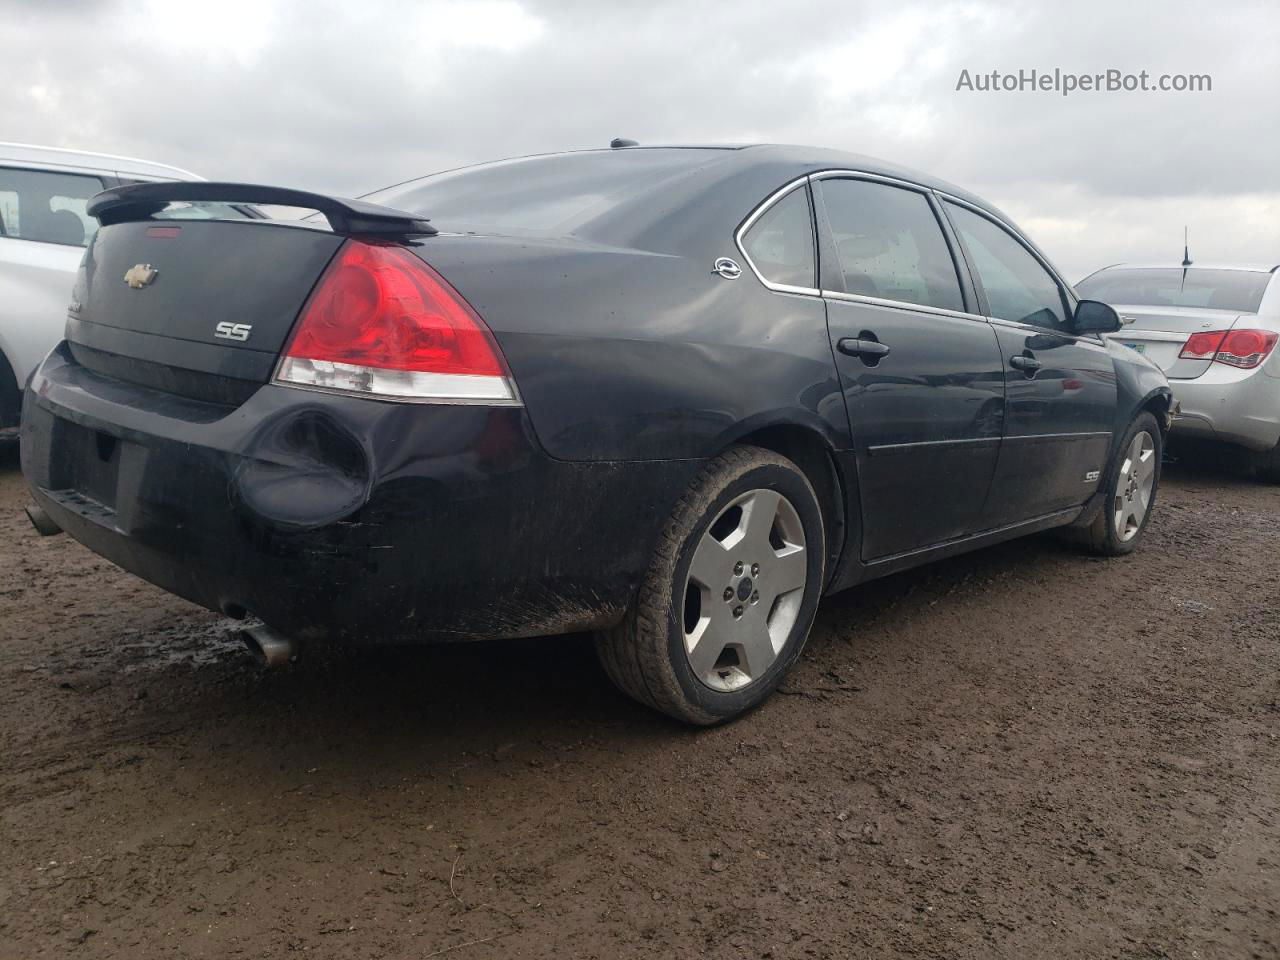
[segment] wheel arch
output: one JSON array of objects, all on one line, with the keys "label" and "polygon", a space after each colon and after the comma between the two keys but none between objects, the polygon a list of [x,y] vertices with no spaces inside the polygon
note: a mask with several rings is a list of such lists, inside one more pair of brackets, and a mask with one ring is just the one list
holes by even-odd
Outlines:
[{"label": "wheel arch", "polygon": [[827,560],[825,577],[828,586],[837,571],[847,539],[847,492],[845,479],[837,465],[834,448],[828,439],[811,427],[793,423],[776,423],[754,429],[735,438],[731,445],[751,445],[772,451],[792,461],[805,475],[817,494],[824,511]]},{"label": "wheel arch", "polygon": [[1153,390],[1139,404],[1134,416],[1143,411],[1153,413],[1163,433],[1167,435],[1171,426],[1173,415],[1175,411],[1175,403],[1172,391],[1168,388]]},{"label": "wheel arch", "polygon": [[[1144,413],[1152,413],[1160,430],[1162,447],[1167,438],[1176,406],[1171,390],[1167,385],[1152,389],[1119,420],[1114,431],[1103,480],[1110,477],[1119,458],[1122,454],[1124,437],[1133,421]],[[1101,485],[1090,498],[1078,518],[1069,525],[1073,528],[1087,528],[1097,515],[1105,500],[1105,492]]]}]

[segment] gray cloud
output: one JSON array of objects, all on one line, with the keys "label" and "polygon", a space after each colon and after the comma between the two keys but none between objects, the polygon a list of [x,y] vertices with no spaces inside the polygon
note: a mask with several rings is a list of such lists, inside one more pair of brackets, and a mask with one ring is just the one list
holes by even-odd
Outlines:
[{"label": "gray cloud", "polygon": [[[1274,97],[1280,78],[1280,20],[1269,3],[1217,3],[1208,18],[1202,4],[1164,2],[1013,5],[908,2],[892,5],[829,1],[613,4],[572,0],[468,0],[358,4],[308,0],[229,0],[201,5],[172,2],[0,3],[5,42],[0,57],[0,138],[143,156],[184,166],[210,177],[278,182],[351,195],[439,168],[501,156],[598,145],[619,134],[650,142],[749,140],[802,142],[848,148],[928,170],[974,190],[1015,214],[1073,277],[1105,261],[1169,257],[1180,251],[1181,224],[1190,224],[1197,254],[1206,259],[1280,259],[1280,141]],[[973,93],[954,90],[960,71],[1054,69],[1084,73],[1116,70],[1211,74],[1211,93]]]}]

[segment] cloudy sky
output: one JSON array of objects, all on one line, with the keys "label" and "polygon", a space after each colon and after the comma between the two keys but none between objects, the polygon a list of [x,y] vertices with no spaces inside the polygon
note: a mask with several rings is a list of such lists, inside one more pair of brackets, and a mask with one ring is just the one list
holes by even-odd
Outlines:
[{"label": "cloudy sky", "polygon": [[[1197,260],[1280,260],[1280,8],[1269,2],[945,3],[865,3],[858,0],[648,0],[638,3],[579,0],[217,0],[0,0],[0,139],[132,155],[186,167],[211,178],[277,183],[349,195],[459,163],[566,148],[601,146],[616,135],[648,142],[762,141],[807,143],[851,149],[929,171],[979,193],[1011,213],[1074,280],[1109,261],[1180,258],[1184,222]],[[1210,75],[1210,92],[982,92],[956,89],[963,69],[971,74],[1041,70]]]}]

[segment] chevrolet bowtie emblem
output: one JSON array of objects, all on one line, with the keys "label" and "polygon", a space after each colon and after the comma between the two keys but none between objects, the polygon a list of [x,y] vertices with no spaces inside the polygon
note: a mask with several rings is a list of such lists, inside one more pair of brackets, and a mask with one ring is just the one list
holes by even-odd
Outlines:
[{"label": "chevrolet bowtie emblem", "polygon": [[148,264],[136,264],[127,271],[124,276],[124,280],[132,289],[139,289],[151,283],[160,272]]}]

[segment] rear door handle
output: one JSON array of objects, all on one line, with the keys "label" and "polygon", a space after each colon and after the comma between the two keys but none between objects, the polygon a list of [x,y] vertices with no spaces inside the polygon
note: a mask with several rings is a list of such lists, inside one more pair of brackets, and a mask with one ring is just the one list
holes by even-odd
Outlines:
[{"label": "rear door handle", "polygon": [[850,356],[855,356],[867,359],[877,360],[886,356],[890,353],[890,348],[886,345],[874,340],[851,338],[843,338],[837,343],[837,348],[840,352]]},{"label": "rear door handle", "polygon": [[1017,355],[1010,358],[1010,366],[1028,373],[1032,373],[1042,368],[1042,362],[1032,356],[1024,355]]}]

